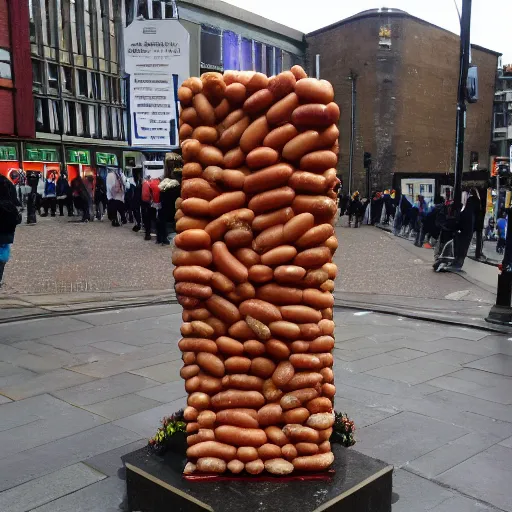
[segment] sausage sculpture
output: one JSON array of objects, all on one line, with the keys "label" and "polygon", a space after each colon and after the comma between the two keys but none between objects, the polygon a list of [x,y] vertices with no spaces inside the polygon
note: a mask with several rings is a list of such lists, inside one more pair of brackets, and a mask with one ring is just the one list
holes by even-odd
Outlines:
[{"label": "sausage sculpture", "polygon": [[186,80],[177,93],[181,103],[180,136],[184,161],[181,197],[177,202],[175,248],[173,252],[175,286],[178,302],[183,306],[182,338],[179,343],[184,363],[181,373],[188,396],[185,418],[187,422],[188,463],[184,473],[268,473],[283,475],[296,471],[314,472],[329,468],[334,459],[329,441],[334,421],[333,349],[334,345],[333,293],[337,267],[331,261],[338,244],[334,232],[336,169],[339,133],[337,125],[340,112],[330,82],[308,78],[300,65],[271,78],[256,72],[208,73]]}]

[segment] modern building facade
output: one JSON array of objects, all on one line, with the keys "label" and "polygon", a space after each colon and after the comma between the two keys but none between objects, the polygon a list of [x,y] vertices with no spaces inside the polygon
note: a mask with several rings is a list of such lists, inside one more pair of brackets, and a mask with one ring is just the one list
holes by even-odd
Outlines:
[{"label": "modern building facade", "polygon": [[[14,72],[18,58],[24,65],[23,74],[13,76],[15,122],[27,126],[12,133],[19,165],[24,171],[59,172],[66,168],[71,179],[79,173],[84,174],[95,169],[106,173],[107,166],[119,166],[122,161],[122,150],[126,145],[126,105],[121,48],[124,22],[124,0],[7,0],[10,17],[17,17],[10,35],[19,39],[17,44],[12,43]],[[20,90],[25,91],[24,114],[19,113],[17,105]],[[0,4],[1,17],[5,11]]]},{"label": "modern building facade", "polygon": [[512,144],[512,64],[498,67],[498,74],[496,82],[496,89],[494,101],[494,108],[493,131],[492,139],[496,156],[506,157],[510,157],[510,148]]},{"label": "modern building facade", "polygon": [[[422,194],[429,197],[444,191],[442,187],[453,183],[455,148],[455,124],[460,44],[459,36],[410,15],[403,11],[382,8],[364,12],[306,35],[309,73],[315,69],[316,56],[320,55],[320,76],[332,82],[341,108],[340,131],[340,156],[339,169],[348,190],[351,119],[351,76],[356,79],[355,135],[352,190],[367,191],[367,174],[363,164],[364,152],[371,153],[372,165],[370,177],[370,190],[401,187],[409,195]],[[478,102],[468,105],[464,170],[488,169],[490,150],[495,79],[499,53],[473,45],[471,55],[478,72]]]}]

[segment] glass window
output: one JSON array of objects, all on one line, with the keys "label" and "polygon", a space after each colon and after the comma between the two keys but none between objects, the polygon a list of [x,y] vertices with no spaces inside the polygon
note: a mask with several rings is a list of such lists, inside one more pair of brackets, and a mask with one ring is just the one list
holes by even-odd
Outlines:
[{"label": "glass window", "polygon": [[62,69],[62,76],[63,92],[66,92],[71,94],[73,93],[72,68],[67,66],[63,66]]},{"label": "glass window", "polygon": [[92,48],[92,44],[91,21],[91,17],[89,11],[89,0],[84,0],[84,25],[86,48],[86,56],[93,56]]},{"label": "glass window", "polygon": [[80,108],[82,113],[82,117],[84,133],[85,136],[90,137],[89,118],[89,105],[85,104],[80,104]]},{"label": "glass window", "polygon": [[242,38],[241,47],[241,70],[246,71],[253,71],[252,45],[252,40],[246,38]]},{"label": "glass window", "polygon": [[77,135],[79,136],[83,136],[85,131],[84,127],[84,123],[82,106],[81,104],[77,104],[76,113],[76,119]]},{"label": "glass window", "polygon": [[98,108],[94,105],[90,105],[88,106],[89,112],[89,135],[94,138],[98,137],[96,118],[96,108]]},{"label": "glass window", "polygon": [[107,107],[103,106],[100,107],[101,111],[101,136],[104,138],[109,138],[108,124],[108,120]]},{"label": "glass window", "polygon": [[42,66],[42,62],[36,59],[32,59],[33,84],[33,92],[42,92],[42,83],[43,79]]},{"label": "glass window", "polygon": [[112,108],[111,111],[112,132],[112,136],[114,140],[118,138],[118,120],[117,113],[115,108]]},{"label": "glass window", "polygon": [[58,88],[58,67],[57,65],[52,63],[48,63],[48,88],[57,90]]},{"label": "glass window", "polygon": [[78,90],[77,92],[79,96],[83,96],[87,97],[88,95],[87,73],[87,71],[78,69],[80,70],[77,70],[78,76]]},{"label": "glass window", "polygon": [[288,70],[293,66],[291,56],[288,52],[283,51],[282,54],[282,66],[283,70]]},{"label": "glass window", "polygon": [[70,51],[71,47],[71,40],[69,36],[70,22],[70,2],[61,2],[61,7],[60,20],[62,28],[59,32],[60,32],[60,45],[61,49],[65,50]]},{"label": "glass window", "polygon": [[255,71],[259,72],[263,72],[263,58],[262,47],[262,43],[254,41],[254,61]]},{"label": "glass window", "polygon": [[270,76],[275,74],[274,63],[274,47],[270,46],[266,46],[266,66],[265,75],[266,73],[269,77]]},{"label": "glass window", "polygon": [[150,19],[148,9],[148,0],[137,0],[137,7],[136,18],[140,20],[145,20]]},{"label": "glass window", "polygon": [[36,127],[36,131],[44,131],[44,127],[43,104],[43,100],[40,98],[34,98],[35,116]]},{"label": "glass window", "polygon": [[0,48],[0,78],[12,80],[11,61],[11,56],[9,51],[5,49]]},{"label": "glass window", "polygon": [[217,28],[205,25],[201,25],[201,40],[200,44],[201,62],[201,70],[207,71],[209,70],[222,71],[222,31]]},{"label": "glass window", "polygon": [[77,49],[77,53],[84,55],[85,53],[85,34],[84,27],[83,4],[83,0],[75,0],[75,25],[76,33]]},{"label": "glass window", "polygon": [[276,75],[282,72],[282,50],[279,48],[275,48],[275,73]]},{"label": "glass window", "polygon": [[34,11],[34,6],[33,4],[34,0],[29,0],[29,8],[30,38],[30,42],[35,44],[36,40],[35,20]]},{"label": "glass window", "polygon": [[223,59],[224,69],[229,70],[240,70],[239,53],[239,36],[233,32],[229,31],[224,31],[222,36],[223,38]]},{"label": "glass window", "polygon": [[58,108],[58,100],[49,100],[48,104],[49,106],[49,127],[51,133],[59,133],[60,129],[59,117]]},{"label": "glass window", "polygon": [[76,105],[74,102],[70,102],[66,101],[64,105],[65,127],[65,133],[69,135],[75,136],[77,135],[76,116]]},{"label": "glass window", "polygon": [[54,8],[54,2],[51,0],[45,0],[46,21],[47,41],[48,46],[56,47],[56,32],[54,28],[55,13]]},{"label": "glass window", "polygon": [[92,96],[90,96],[94,99],[101,99],[101,84],[100,75],[97,73],[91,72],[91,90]]}]

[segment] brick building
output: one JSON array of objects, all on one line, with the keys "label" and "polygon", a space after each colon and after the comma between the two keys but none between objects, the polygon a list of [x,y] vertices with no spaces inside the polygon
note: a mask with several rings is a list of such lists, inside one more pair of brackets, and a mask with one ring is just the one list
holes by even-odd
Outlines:
[{"label": "brick building", "polygon": [[[348,78],[351,73],[356,75],[357,104],[355,120],[355,141],[352,189],[367,193],[366,171],[363,166],[363,152],[371,152],[372,158],[371,189],[376,190],[401,186],[405,193],[433,195],[444,190],[441,186],[453,183],[455,143],[455,123],[460,43],[459,36],[399,10],[375,9],[361,13],[306,35],[309,69],[310,74],[314,72],[316,55],[320,55],[320,76],[332,82],[341,108],[340,131],[340,157],[339,168],[347,191],[349,164],[349,145],[351,122],[351,82]],[[491,136],[495,79],[499,53],[472,45],[472,65],[477,65],[479,82],[479,100],[468,106],[464,170],[488,169]]]},{"label": "brick building", "polygon": [[[35,136],[34,123],[34,111],[32,93],[32,85],[28,17],[28,2],[20,2],[16,0],[0,0],[0,172],[7,174],[11,168],[18,168],[21,155],[16,141],[18,137],[31,137]],[[16,26],[16,30],[11,29]]]}]

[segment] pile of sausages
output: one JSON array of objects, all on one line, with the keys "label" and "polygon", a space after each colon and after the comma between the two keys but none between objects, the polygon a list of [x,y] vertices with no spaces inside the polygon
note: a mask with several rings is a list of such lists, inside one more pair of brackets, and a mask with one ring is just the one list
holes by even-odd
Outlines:
[{"label": "pile of sausages", "polygon": [[309,78],[299,65],[274,77],[252,72],[208,73],[186,80],[178,92],[181,104],[180,136],[184,161],[182,187],[176,215],[177,233],[173,255],[175,286],[178,301],[184,307],[179,347],[183,353],[182,377],[189,397],[185,412],[188,445],[186,473],[269,473],[283,475],[298,471],[321,471],[332,465],[334,458],[329,441],[334,421],[333,349],[334,345],[333,294],[337,267],[331,261],[338,244],[333,230],[336,200],[339,108],[330,82]]}]

